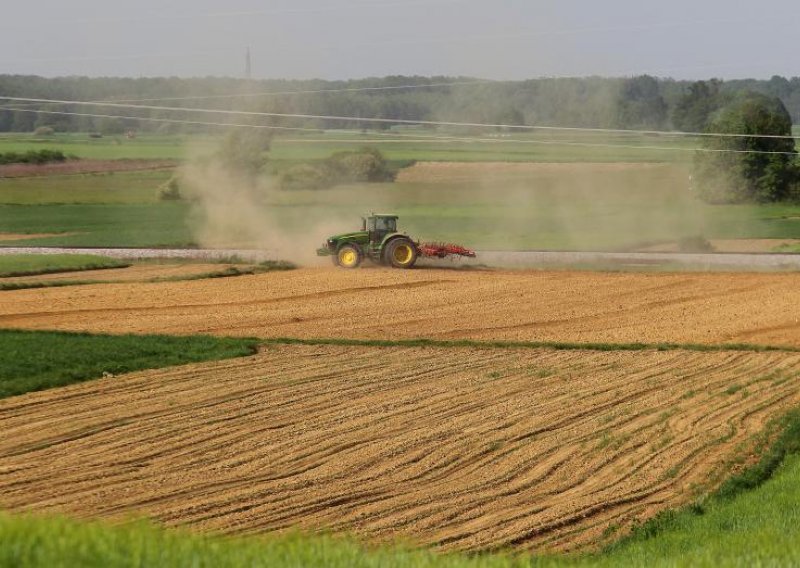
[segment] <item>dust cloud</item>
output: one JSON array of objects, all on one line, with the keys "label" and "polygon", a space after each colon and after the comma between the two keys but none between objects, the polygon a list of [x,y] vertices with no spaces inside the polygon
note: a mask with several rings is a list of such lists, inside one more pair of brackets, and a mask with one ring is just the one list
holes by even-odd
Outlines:
[{"label": "dust cloud", "polygon": [[319,190],[281,189],[276,176],[265,173],[250,177],[224,163],[217,154],[191,159],[179,174],[193,208],[192,221],[196,242],[206,248],[259,248],[271,257],[306,265],[328,264],[330,260],[316,257],[315,251],[330,235],[359,229],[361,216],[372,211],[400,214],[400,228],[416,239],[454,242],[479,250],[631,251],[652,249],[699,252],[710,237],[740,236],[745,218],[736,219],[736,225],[721,226],[713,207],[701,202],[690,188],[691,165],[686,161],[661,163],[589,162],[422,162],[401,170],[395,183],[347,184]]},{"label": "dust cloud", "polygon": [[348,200],[326,204],[324,190],[286,190],[280,188],[278,176],[270,172],[269,164],[256,173],[246,171],[247,164],[226,161],[223,141],[212,153],[207,147],[190,149],[190,157],[177,173],[181,194],[191,205],[190,225],[196,244],[205,248],[258,249],[271,258],[285,260],[301,265],[310,266],[330,263],[330,259],[317,257],[316,250],[333,234],[354,230],[360,228],[360,215],[367,211],[353,205],[362,201]]}]

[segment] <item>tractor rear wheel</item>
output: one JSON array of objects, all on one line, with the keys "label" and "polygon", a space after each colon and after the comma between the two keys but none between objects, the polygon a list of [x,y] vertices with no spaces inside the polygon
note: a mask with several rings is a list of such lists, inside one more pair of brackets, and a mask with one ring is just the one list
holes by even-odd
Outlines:
[{"label": "tractor rear wheel", "polygon": [[396,268],[400,268],[407,269],[413,267],[417,259],[418,253],[416,246],[410,239],[403,238],[399,238],[392,241],[387,245],[384,258],[385,262]]},{"label": "tractor rear wheel", "polygon": [[344,268],[353,269],[358,267],[362,260],[362,255],[360,250],[356,247],[352,245],[346,244],[339,249],[336,256],[336,260],[338,261],[338,265]]}]

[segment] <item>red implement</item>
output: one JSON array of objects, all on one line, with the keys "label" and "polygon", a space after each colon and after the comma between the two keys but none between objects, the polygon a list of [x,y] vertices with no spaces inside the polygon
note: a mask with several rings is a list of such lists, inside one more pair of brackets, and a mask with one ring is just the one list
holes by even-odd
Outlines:
[{"label": "red implement", "polygon": [[448,256],[460,256],[472,258],[477,257],[475,252],[462,246],[448,243],[418,243],[417,248],[420,256],[438,258],[444,258]]}]

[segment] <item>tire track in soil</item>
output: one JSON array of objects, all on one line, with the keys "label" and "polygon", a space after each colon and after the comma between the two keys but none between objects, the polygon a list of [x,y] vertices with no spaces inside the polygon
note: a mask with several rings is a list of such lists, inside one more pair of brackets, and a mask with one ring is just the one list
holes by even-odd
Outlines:
[{"label": "tire track in soil", "polygon": [[[490,550],[505,547],[566,550],[595,545],[611,523],[623,526],[691,500],[696,485],[706,488],[767,421],[800,401],[800,355],[781,353],[612,352],[288,346],[272,346],[252,358],[137,373],[0,401],[0,506],[13,510],[57,511],[79,517],[149,515],[167,524],[233,533],[256,533],[293,527],[353,532],[379,542],[399,537],[448,550]],[[727,394],[731,385],[742,385],[742,391]]]},{"label": "tire track in soil", "polygon": [[[261,274],[217,281],[170,282],[155,284],[125,283],[3,292],[0,296],[0,325],[7,327],[121,333],[161,333],[174,334],[215,333],[234,336],[319,338],[338,337],[366,339],[431,338],[526,341],[714,343],[747,341],[758,344],[800,346],[800,332],[796,307],[800,300],[800,276],[794,273],[776,274],[709,273],[664,274],[576,272],[419,270],[401,271],[382,269],[350,271],[320,268]],[[356,306],[361,317],[352,318]]]}]

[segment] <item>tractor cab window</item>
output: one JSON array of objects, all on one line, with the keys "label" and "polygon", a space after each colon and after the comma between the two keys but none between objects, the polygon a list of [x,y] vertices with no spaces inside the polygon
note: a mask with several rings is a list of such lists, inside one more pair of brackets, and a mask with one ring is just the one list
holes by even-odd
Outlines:
[{"label": "tractor cab window", "polygon": [[375,230],[382,232],[396,232],[396,218],[390,218],[378,217],[374,219],[375,225]]}]

